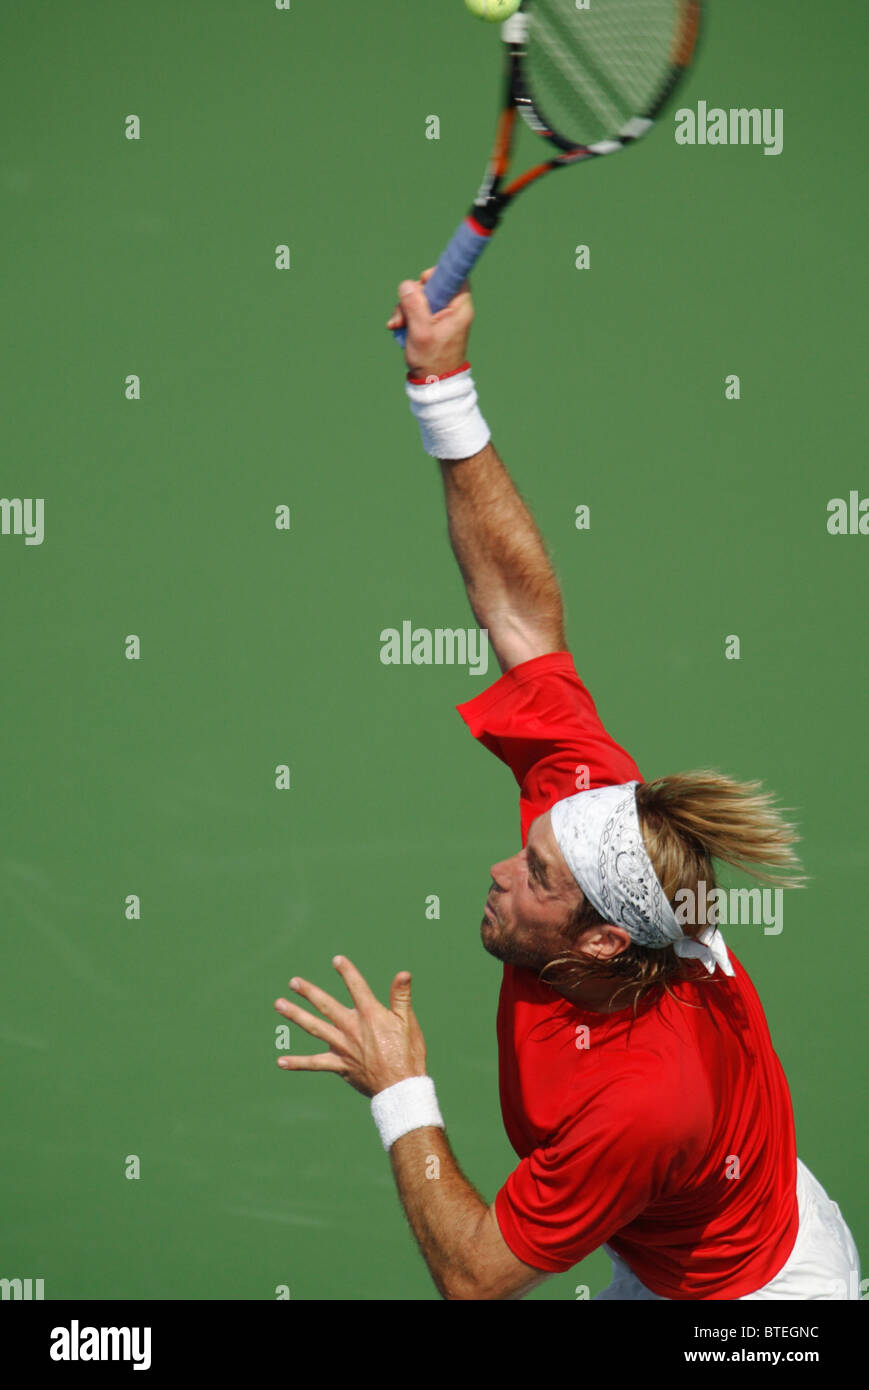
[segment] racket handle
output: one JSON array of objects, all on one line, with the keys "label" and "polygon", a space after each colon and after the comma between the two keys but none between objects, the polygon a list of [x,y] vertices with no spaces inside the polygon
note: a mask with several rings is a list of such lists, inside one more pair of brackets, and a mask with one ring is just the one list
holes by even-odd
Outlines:
[{"label": "racket handle", "polygon": [[[423,288],[433,314],[445,308],[460,290],[465,280],[490,240],[491,234],[469,218],[465,218],[456,231],[441,257],[434,273]],[[406,340],[406,329],[403,327],[393,330],[396,341],[403,347]]]}]

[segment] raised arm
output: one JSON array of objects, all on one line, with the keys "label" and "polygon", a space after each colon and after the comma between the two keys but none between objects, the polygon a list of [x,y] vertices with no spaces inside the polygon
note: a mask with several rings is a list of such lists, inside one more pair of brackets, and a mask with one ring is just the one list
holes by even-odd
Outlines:
[{"label": "raised arm", "polygon": [[479,626],[488,630],[490,641],[502,671],[546,653],[566,649],[560,589],[535,522],[491,443],[479,453],[464,461],[441,462],[451,544],[465,583],[468,598]]},{"label": "raised arm", "polygon": [[[476,620],[486,630],[502,671],[549,652],[566,649],[560,588],[536,524],[491,442],[465,459],[440,460],[450,538]],[[404,281],[399,288],[400,304],[388,322],[390,328],[407,323],[406,360],[414,378],[441,377],[460,368],[467,360],[467,340],[474,312],[468,285],[442,312],[432,317],[421,286],[432,272],[428,270],[418,282]]]}]

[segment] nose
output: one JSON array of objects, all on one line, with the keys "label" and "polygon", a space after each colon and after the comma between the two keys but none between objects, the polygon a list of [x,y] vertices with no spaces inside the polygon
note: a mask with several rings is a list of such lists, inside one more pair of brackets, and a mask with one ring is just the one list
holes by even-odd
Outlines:
[{"label": "nose", "polygon": [[511,859],[500,861],[490,867],[490,873],[495,890],[499,892],[505,892],[509,886]]}]

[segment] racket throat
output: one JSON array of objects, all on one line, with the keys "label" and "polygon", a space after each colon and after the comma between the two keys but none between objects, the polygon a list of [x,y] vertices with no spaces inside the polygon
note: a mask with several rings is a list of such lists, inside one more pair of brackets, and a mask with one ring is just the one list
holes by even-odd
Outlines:
[{"label": "racket throat", "polygon": [[491,234],[498,225],[504,206],[498,195],[486,197],[479,196],[472,205],[467,215],[467,220],[480,228],[481,232]]},{"label": "racket throat", "polygon": [[496,153],[489,165],[485,176],[480,186],[469,214],[470,218],[478,223],[489,232],[494,231],[500,220],[509,199],[502,194],[501,187],[504,170],[506,166],[506,159],[503,155]]}]

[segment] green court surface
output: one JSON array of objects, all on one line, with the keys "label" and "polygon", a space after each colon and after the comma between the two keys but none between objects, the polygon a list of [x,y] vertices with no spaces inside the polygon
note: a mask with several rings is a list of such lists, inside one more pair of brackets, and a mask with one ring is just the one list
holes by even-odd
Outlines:
[{"label": "green court surface", "polygon": [[[479,186],[500,87],[497,33],[450,0],[435,3],[207,0],[18,4],[2,18],[0,199],[6,266],[2,392],[4,498],[44,498],[43,543],[0,534],[3,655],[0,1034],[3,1124],[0,1277],[44,1278],[46,1298],[268,1300],[282,1284],[294,1300],[426,1300],[438,1297],[406,1226],[366,1101],[336,1078],[278,1071],[273,1002],[296,972],[334,990],[333,954],[346,952],[384,998],[394,972],[407,967],[449,1136],[464,1171],[490,1201],[516,1162],[499,1119],[495,1017],[500,968],[478,942],[490,864],[519,847],[518,795],[508,772],[472,740],[454,708],[496,678],[459,667],[382,665],[382,629],[467,627],[472,621],[446,535],[440,480],[405,403],[402,356],[384,327],[400,279],[432,264]],[[676,105],[782,109],[784,149],[677,145],[672,111],[642,147],[546,181],[518,203],[476,272],[471,358],[485,417],[545,535],[565,589],[571,650],[607,727],[649,777],[704,765],[766,783],[799,818],[810,887],[789,895],[783,932],[736,926],[725,935],[756,983],[792,1090],[800,1155],[836,1200],[865,1250],[866,710],[867,535],[827,532],[830,499],[869,496],[864,437],[866,188],[862,141],[867,11],[842,0],[711,3],[701,55]],[[568,1301],[609,1281],[601,1251],[529,1296]],[[294,1027],[293,1050],[318,1050]]]}]

